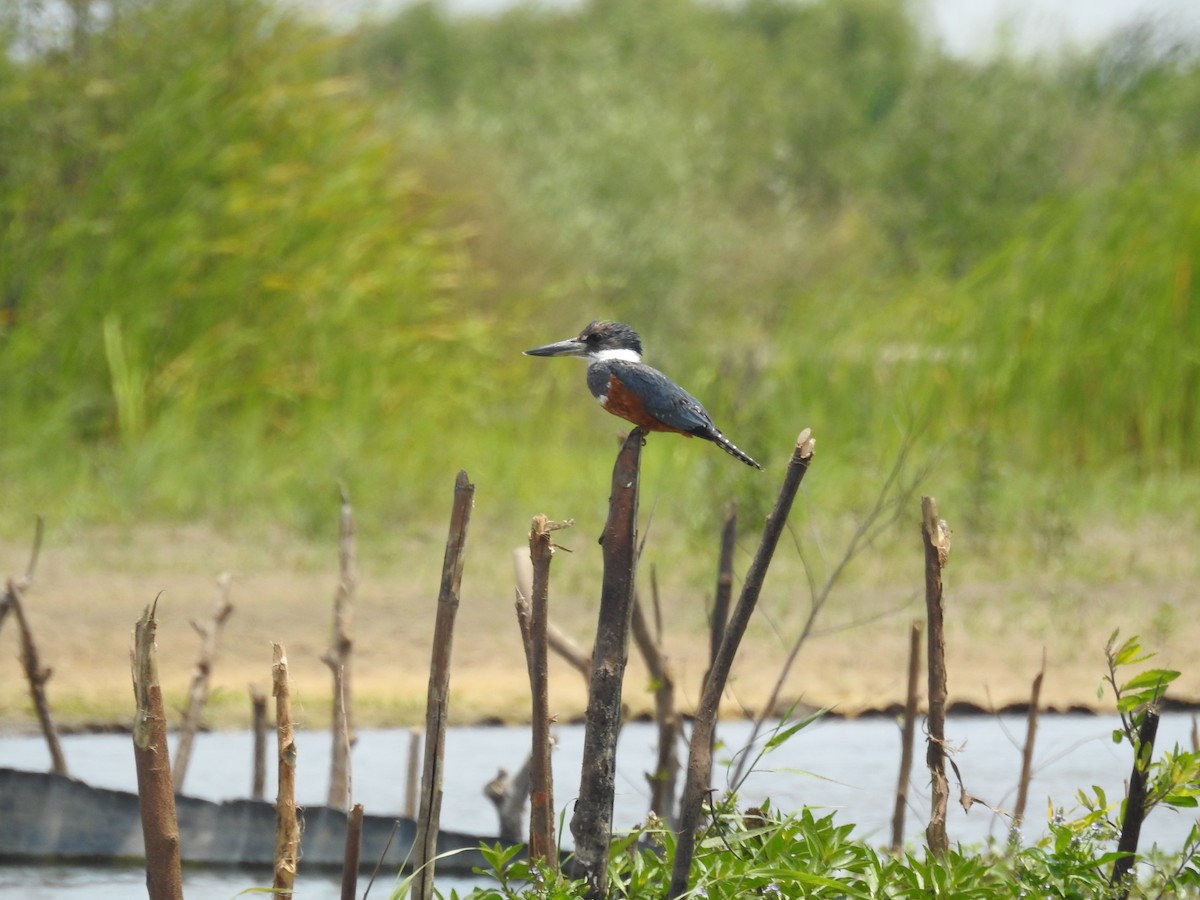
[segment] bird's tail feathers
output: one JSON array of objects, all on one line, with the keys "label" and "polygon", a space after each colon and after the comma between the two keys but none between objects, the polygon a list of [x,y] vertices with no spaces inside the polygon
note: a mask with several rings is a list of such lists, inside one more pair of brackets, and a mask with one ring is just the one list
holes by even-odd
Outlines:
[{"label": "bird's tail feathers", "polygon": [[747,465],[763,471],[763,466],[730,441],[721,433],[721,432],[717,431],[710,439],[729,454]]}]

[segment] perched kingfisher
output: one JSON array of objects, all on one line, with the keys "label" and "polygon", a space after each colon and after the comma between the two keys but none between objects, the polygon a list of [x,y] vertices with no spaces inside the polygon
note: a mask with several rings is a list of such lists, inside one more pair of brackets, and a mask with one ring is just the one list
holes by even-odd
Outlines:
[{"label": "perched kingfisher", "polygon": [[605,410],[649,431],[671,432],[710,440],[744,463],[761,470],[762,466],[724,436],[699,401],[659,371],[641,362],[642,346],[639,334],[624,323],[593,321],[576,337],[525,351],[526,355],[547,357],[558,356],[578,356],[588,360],[587,383],[592,393]]}]

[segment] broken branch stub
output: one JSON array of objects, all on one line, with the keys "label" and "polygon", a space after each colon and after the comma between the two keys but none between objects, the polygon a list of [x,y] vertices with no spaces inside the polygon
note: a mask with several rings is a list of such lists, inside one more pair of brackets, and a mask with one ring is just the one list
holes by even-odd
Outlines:
[{"label": "broken branch stub", "polygon": [[136,709],[132,732],[139,801],[146,859],[147,890],[150,900],[183,900],[180,854],[180,842],[170,764],[165,715],[157,671],[155,637],[157,624],[155,618],[156,604],[147,607],[135,627],[132,655],[132,672]]}]

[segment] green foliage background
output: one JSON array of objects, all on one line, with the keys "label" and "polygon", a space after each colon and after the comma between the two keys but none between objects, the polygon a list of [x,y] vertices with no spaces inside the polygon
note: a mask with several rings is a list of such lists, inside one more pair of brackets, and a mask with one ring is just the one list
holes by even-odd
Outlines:
[{"label": "green foliage background", "polygon": [[[686,384],[738,444],[777,469],[801,427],[813,426],[823,458],[820,485],[843,509],[872,492],[905,433],[918,432],[921,456],[938,458],[938,495],[992,528],[1014,527],[1024,503],[1066,492],[1076,504],[1163,503],[1187,510],[1200,463],[1200,62],[1196,48],[1154,28],[1132,29],[1097,50],[1045,61],[1000,53],[980,62],[953,58],[923,37],[903,0],[587,2],[565,10],[522,5],[490,18],[453,17],[428,2],[349,33],[333,33],[259,0],[126,2],[73,48],[38,35],[19,14],[5,20],[11,50],[0,62],[0,459],[7,532],[39,510],[64,519],[195,518],[278,521],[309,531],[333,528],[332,484],[346,480],[369,527],[439,521],[458,467],[480,484],[483,514],[522,522],[537,510],[563,517],[602,504],[616,428],[589,399],[577,364],[524,359],[521,349],[571,335],[594,317],[625,319],[642,331],[650,361]],[[774,486],[699,443],[652,437],[646,476],[682,515],[702,523],[730,496],[760,510]]]}]

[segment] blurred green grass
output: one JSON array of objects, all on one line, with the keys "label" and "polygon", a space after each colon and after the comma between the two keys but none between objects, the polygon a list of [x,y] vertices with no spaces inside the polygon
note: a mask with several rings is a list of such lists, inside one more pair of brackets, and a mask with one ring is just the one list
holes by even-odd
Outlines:
[{"label": "blurred green grass", "polygon": [[[578,364],[524,359],[521,349],[571,335],[594,316],[629,321],[643,333],[649,358],[700,397],[733,440],[777,471],[802,426],[817,434],[822,469],[809,488],[814,507],[847,517],[870,500],[906,437],[917,435],[916,466],[933,465],[927,487],[978,531],[1024,531],[1034,517],[1050,535],[1085,517],[1148,514],[1194,517],[1200,459],[1200,313],[1194,269],[1200,254],[1200,62],[1196,48],[1152,29],[1132,29],[1094,50],[1053,59],[953,59],[920,35],[908,5],[894,0],[593,2],[562,10],[522,5],[492,17],[455,17],[427,2],[341,35],[258,0],[132,2],[80,47],[0,59],[0,473],[5,533],[23,533],[33,512],[72,522],[157,520],[264,521],[327,537],[336,481],[348,483],[364,528],[419,531],[443,520],[455,470],[469,470],[484,520],[524,523],[536,511],[562,517],[602,509],[618,424],[589,401]],[[707,528],[732,497],[751,518],[765,511],[774,486],[702,443],[654,436],[646,458],[648,490],[666,521]]]}]

